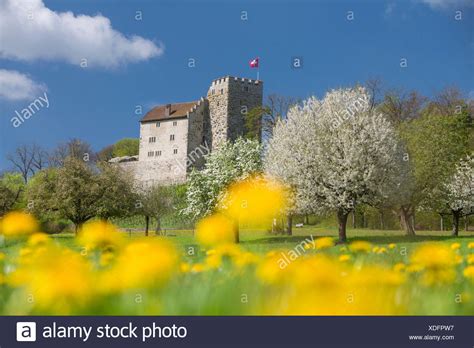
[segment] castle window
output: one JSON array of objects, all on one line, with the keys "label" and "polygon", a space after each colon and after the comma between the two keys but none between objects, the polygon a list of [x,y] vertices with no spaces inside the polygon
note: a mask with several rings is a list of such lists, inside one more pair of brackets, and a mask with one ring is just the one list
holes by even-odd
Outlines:
[{"label": "castle window", "polygon": [[173,152],[173,154],[177,154],[178,153],[178,149],[174,149]]},{"label": "castle window", "polygon": [[149,151],[148,153],[148,157],[153,157],[154,153],[153,151]]},{"label": "castle window", "polygon": [[177,121],[173,121],[173,126],[177,126]]},{"label": "castle window", "polygon": [[156,141],[156,137],[149,137],[149,143],[155,143]]},{"label": "castle window", "polygon": [[175,140],[175,136],[176,135],[172,134],[170,136],[170,141],[174,141]]},{"label": "castle window", "polygon": [[222,88],[220,91],[221,96],[223,94],[224,90]]},{"label": "castle window", "polygon": [[160,127],[160,122],[156,122],[156,127]]},{"label": "castle window", "polygon": [[161,150],[157,150],[159,151],[155,151],[155,156],[161,156]]},{"label": "castle window", "polygon": [[249,91],[249,87],[248,86],[244,86],[244,91],[247,92]]}]

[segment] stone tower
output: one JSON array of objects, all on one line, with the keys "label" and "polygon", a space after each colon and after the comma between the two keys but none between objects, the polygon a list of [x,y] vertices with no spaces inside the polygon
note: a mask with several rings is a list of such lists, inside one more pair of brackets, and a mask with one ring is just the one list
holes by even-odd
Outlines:
[{"label": "stone tower", "polygon": [[206,140],[211,146],[213,151],[227,141],[234,141],[245,132],[245,121],[244,117],[246,113],[254,108],[262,105],[263,91],[263,81],[226,76],[213,81],[208,91],[207,97],[209,104],[209,119],[205,120],[204,127],[207,131],[205,135]]}]

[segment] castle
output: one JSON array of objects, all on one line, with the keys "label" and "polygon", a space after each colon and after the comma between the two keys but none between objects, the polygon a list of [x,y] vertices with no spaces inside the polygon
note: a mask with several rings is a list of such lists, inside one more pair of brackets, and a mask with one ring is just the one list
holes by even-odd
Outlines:
[{"label": "castle", "polygon": [[154,107],[140,120],[140,136],[139,155],[125,158],[114,158],[111,162],[119,162],[122,167],[132,172],[136,181],[145,186],[151,186],[157,183],[178,183],[185,182],[188,174],[192,168],[200,169],[204,163],[204,156],[218,148],[227,141],[233,141],[243,134],[245,129],[244,116],[249,110],[262,105],[263,91],[263,84],[262,80],[256,80],[227,76],[213,80],[206,96],[196,101],[162,105]]}]

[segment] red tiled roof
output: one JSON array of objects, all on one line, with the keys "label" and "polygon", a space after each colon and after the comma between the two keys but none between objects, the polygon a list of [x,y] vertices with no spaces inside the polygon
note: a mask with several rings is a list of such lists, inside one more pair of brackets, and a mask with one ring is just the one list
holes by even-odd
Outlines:
[{"label": "red tiled roof", "polygon": [[150,110],[141,120],[141,122],[157,121],[162,120],[172,119],[186,117],[186,113],[192,109],[192,107],[198,103],[198,101],[194,101],[190,102],[180,103],[171,104],[171,109],[169,115],[166,115],[165,111],[167,105],[163,105],[157,106]]}]

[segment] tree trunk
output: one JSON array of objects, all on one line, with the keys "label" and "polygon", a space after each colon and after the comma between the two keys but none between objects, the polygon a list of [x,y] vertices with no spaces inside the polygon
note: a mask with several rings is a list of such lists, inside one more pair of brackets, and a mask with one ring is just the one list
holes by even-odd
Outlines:
[{"label": "tree trunk", "polygon": [[234,220],[234,233],[235,243],[239,243],[240,242],[239,229],[239,224],[238,220]]},{"label": "tree trunk", "polygon": [[304,223],[305,225],[309,225],[309,216],[310,215],[306,214],[304,219]]},{"label": "tree trunk", "polygon": [[415,232],[414,227],[412,224],[411,214],[410,212],[411,208],[410,207],[404,208],[406,207],[401,207],[399,211],[400,222],[402,227],[405,231],[407,236],[416,236]]},{"label": "tree trunk", "polygon": [[354,228],[356,228],[356,223],[355,210],[353,210],[352,213],[352,228],[356,229]]},{"label": "tree trunk", "polygon": [[384,230],[385,228],[384,213],[383,211],[380,211],[380,226],[381,230]]},{"label": "tree trunk", "polygon": [[292,234],[292,225],[293,217],[290,213],[287,217],[286,230],[286,234],[291,236]]},{"label": "tree trunk", "polygon": [[155,231],[155,235],[161,235],[161,221],[160,217],[155,218],[157,219],[156,227]]},{"label": "tree trunk", "polygon": [[346,232],[346,228],[348,215],[349,213],[341,209],[337,212],[338,223],[339,229],[339,239],[338,243],[346,243],[347,239]]},{"label": "tree trunk", "polygon": [[444,231],[444,219],[443,215],[440,215],[440,230],[443,231]]},{"label": "tree trunk", "polygon": [[453,222],[452,231],[452,235],[457,237],[459,233],[459,223],[461,210],[452,210]]},{"label": "tree trunk", "polygon": [[465,216],[464,221],[465,227],[465,231],[467,232],[469,228],[469,216]]},{"label": "tree trunk", "polygon": [[148,236],[149,234],[149,224],[150,218],[149,216],[145,216],[145,236]]}]

